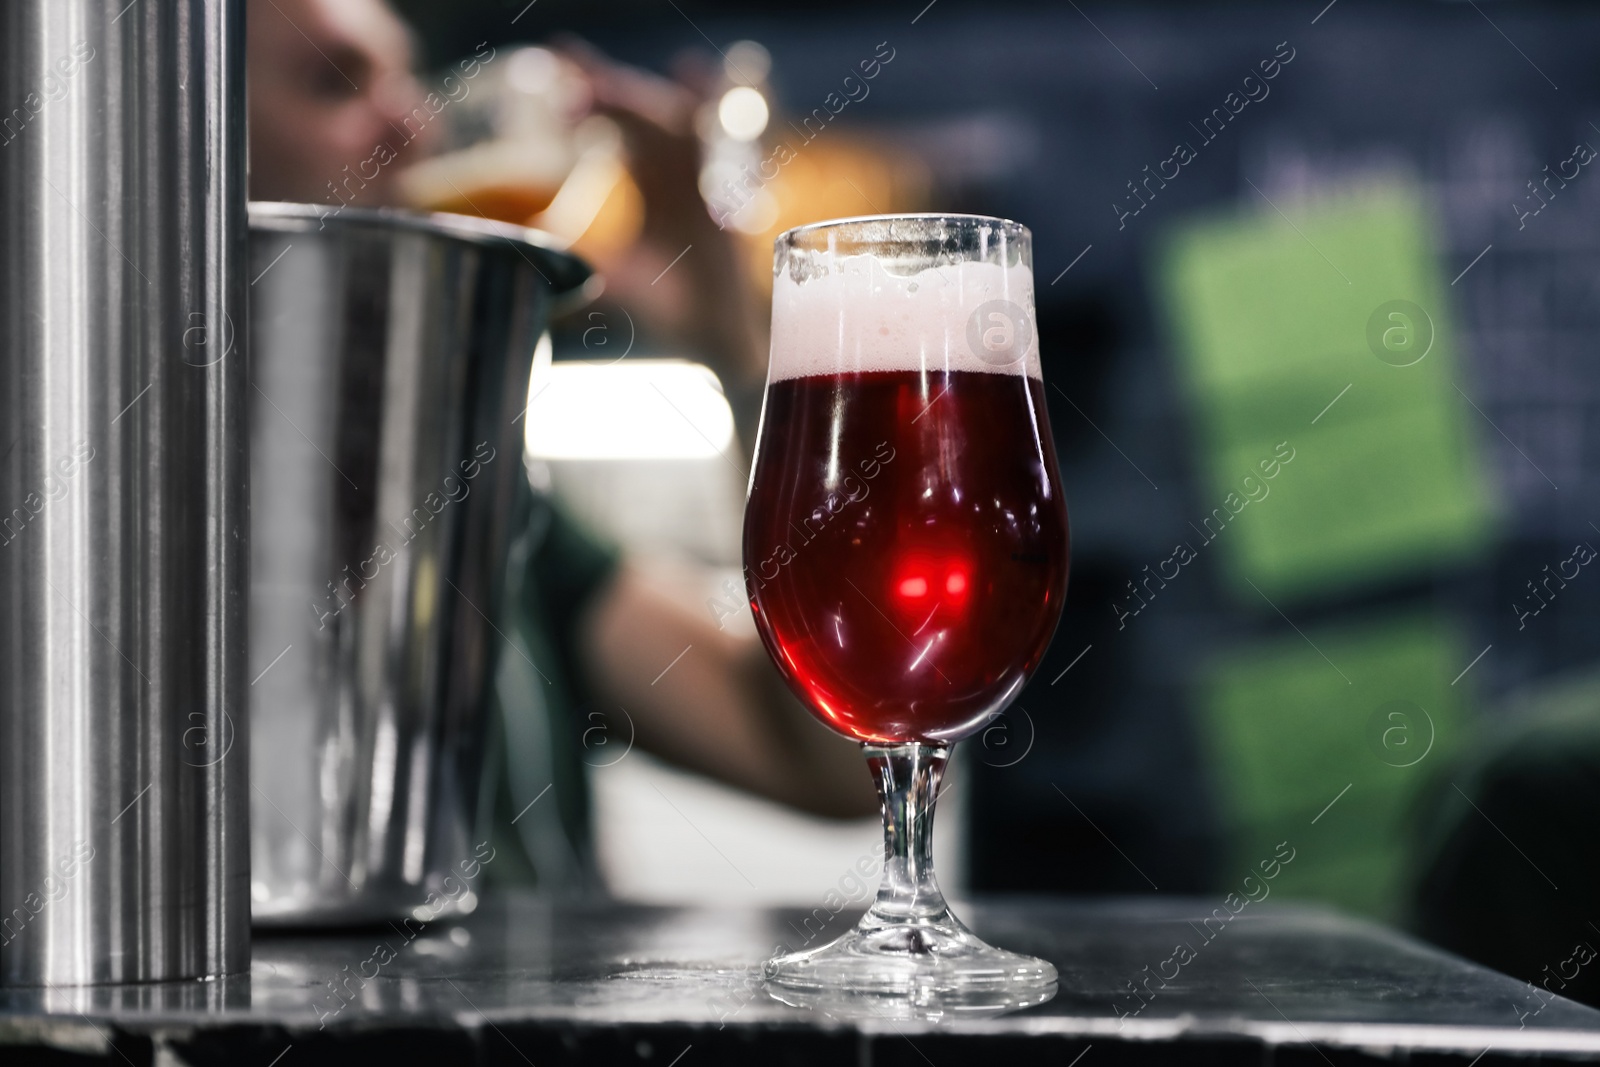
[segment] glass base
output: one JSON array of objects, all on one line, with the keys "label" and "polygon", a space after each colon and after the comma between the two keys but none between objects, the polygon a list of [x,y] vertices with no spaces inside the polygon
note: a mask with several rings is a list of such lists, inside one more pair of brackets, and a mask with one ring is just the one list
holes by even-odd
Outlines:
[{"label": "glass base", "polygon": [[[853,1016],[862,1014],[901,1018],[997,1013],[1046,1001],[1056,992],[1057,972],[1051,963],[989,946],[964,927],[951,913],[934,876],[931,851],[933,811],[949,749],[942,746],[911,743],[897,746],[864,746],[881,798],[885,820],[884,866],[877,898],[855,928],[831,944],[770,959],[762,971],[772,997],[792,1004],[805,1000],[826,1011],[841,1007]],[[851,997],[862,1003],[850,1008]]]},{"label": "glass base", "polygon": [[826,990],[837,993],[878,994],[919,999],[938,997],[958,1008],[961,998],[973,998],[972,1008],[994,1007],[1003,1010],[1047,999],[1055,992],[1057,969],[1046,961],[992,947],[974,935],[944,909],[936,916],[892,919],[869,912],[857,927],[828,945],[775,958],[766,962],[763,974],[769,984],[786,990]]},{"label": "glass base", "polygon": [[779,1003],[810,1010],[840,1021],[943,1022],[965,1019],[990,1019],[1048,1002],[1056,995],[1058,987],[1053,983],[1042,987],[1020,990],[953,993],[926,992],[905,994],[842,992],[829,989],[797,989],[771,985],[766,987],[767,995]]}]

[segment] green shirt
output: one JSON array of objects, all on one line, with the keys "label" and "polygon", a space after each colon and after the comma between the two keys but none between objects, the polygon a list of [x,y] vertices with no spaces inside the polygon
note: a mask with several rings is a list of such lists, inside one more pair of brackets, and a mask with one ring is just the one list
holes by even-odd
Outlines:
[{"label": "green shirt", "polygon": [[605,764],[630,738],[612,736],[614,719],[603,718],[583,685],[577,647],[579,619],[615,574],[620,553],[588,532],[552,498],[527,488],[525,481],[513,504],[513,536],[506,573],[507,591],[486,752],[483,804],[491,813],[489,836],[497,852],[490,879],[500,885],[537,885],[553,891],[581,891],[599,886],[591,845],[588,767]]}]

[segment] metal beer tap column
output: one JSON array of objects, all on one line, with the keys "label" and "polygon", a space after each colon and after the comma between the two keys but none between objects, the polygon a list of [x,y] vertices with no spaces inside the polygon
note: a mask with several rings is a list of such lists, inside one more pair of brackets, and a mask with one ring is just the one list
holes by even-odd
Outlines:
[{"label": "metal beer tap column", "polygon": [[9,0],[0,7],[0,604],[0,984],[65,985],[195,978],[245,970],[249,961],[247,652],[248,540],[245,119],[243,2],[232,0]]}]

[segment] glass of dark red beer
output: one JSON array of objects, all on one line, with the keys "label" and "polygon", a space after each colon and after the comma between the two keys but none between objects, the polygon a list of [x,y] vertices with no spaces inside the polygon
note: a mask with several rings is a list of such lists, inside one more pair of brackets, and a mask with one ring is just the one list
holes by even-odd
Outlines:
[{"label": "glass of dark red beer", "polygon": [[1030,232],[1015,222],[972,215],[910,215],[847,219],[791,229],[776,241],[771,362],[746,511],[743,546],[747,586],[760,637],[791,688],[827,726],[861,743],[880,790],[886,829],[884,876],[875,901],[856,929],[831,944],[769,960],[767,980],[790,989],[892,994],[1031,993],[1054,986],[1056,971],[1049,963],[987,946],[952,916],[933,875],[931,825],[940,781],[952,744],[982,728],[1006,708],[1041,660],[1060,614],[1070,565],[1068,522],[1044,399],[1034,315]]}]

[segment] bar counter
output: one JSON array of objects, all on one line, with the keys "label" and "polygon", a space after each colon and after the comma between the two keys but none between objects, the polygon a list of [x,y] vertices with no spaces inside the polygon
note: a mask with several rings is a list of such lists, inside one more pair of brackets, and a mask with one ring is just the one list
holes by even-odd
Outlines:
[{"label": "bar counter", "polygon": [[775,948],[834,937],[856,917],[851,912],[647,907],[596,902],[554,902],[529,894],[491,896],[461,922],[407,923],[322,935],[257,933],[250,974],[205,983],[0,990],[0,1056],[8,1062],[299,1066],[327,1063],[537,1064],[621,1063],[692,1067],[714,1064],[854,1064],[954,1067],[963,1064],[1272,1064],[1600,1062],[1600,1012],[1444,953],[1383,927],[1320,909],[1262,903],[1224,920],[1210,901],[1145,898],[1072,901],[1022,898],[973,902],[957,909],[991,943],[1049,958],[1061,971],[1060,991],[1045,1004],[940,1006],[851,998],[774,998],[759,981],[759,962]]}]

